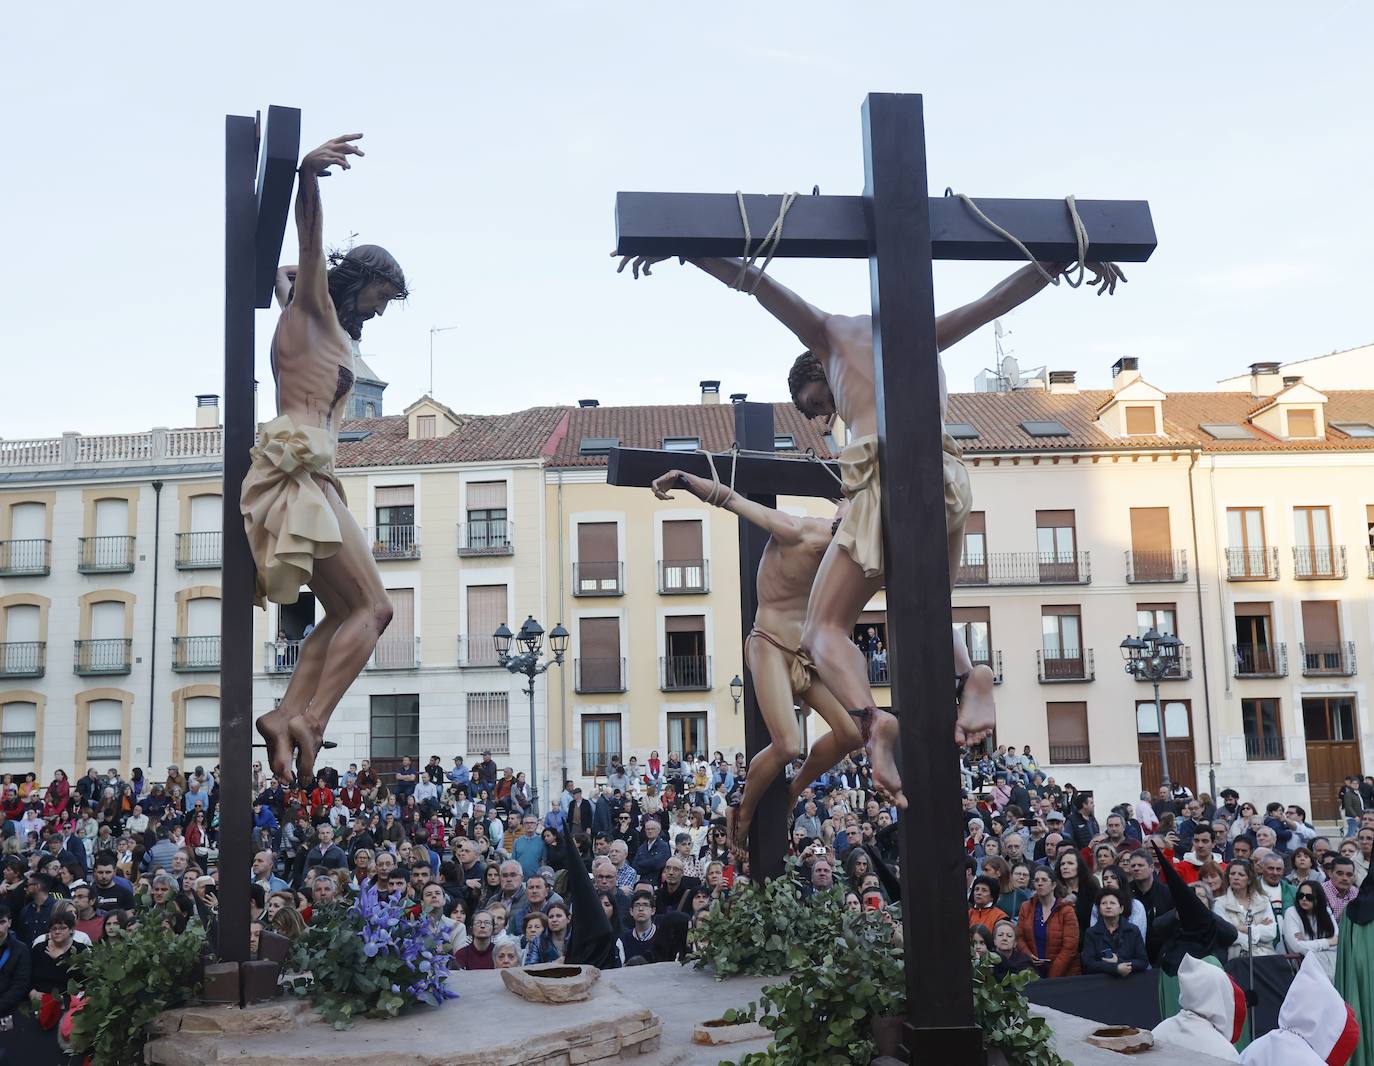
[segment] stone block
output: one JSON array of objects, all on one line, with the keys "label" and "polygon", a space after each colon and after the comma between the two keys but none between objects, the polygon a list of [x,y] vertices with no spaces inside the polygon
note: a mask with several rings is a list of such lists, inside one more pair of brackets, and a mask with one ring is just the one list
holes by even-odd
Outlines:
[{"label": "stone block", "polygon": [[583,1001],[591,995],[592,987],[600,977],[600,970],[590,966],[570,966],[558,964],[544,964],[520,968],[501,970],[500,976],[508,990],[531,1002],[551,1004]]}]

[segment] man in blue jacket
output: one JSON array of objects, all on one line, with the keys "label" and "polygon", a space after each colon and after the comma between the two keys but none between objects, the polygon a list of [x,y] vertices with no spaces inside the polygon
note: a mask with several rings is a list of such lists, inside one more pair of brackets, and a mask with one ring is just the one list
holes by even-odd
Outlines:
[{"label": "man in blue jacket", "polygon": [[671,854],[671,849],[667,842],[661,835],[661,824],[656,818],[646,817],[643,822],[644,841],[636,851],[631,864],[640,876],[641,880],[653,884],[658,884],[662,870]]}]

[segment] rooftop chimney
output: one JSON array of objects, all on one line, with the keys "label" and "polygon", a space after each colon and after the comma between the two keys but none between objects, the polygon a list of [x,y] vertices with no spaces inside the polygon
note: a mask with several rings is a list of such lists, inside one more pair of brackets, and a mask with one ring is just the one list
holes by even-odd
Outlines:
[{"label": "rooftop chimney", "polygon": [[580,408],[595,408],[599,407],[599,399],[581,399],[577,402]]},{"label": "rooftop chimney", "polygon": [[219,394],[196,394],[196,428],[217,428],[220,424]]},{"label": "rooftop chimney", "polygon": [[1050,371],[1048,377],[1048,391],[1053,394],[1078,394],[1078,389],[1076,383],[1076,371],[1066,370]]},{"label": "rooftop chimney", "polygon": [[1283,387],[1279,373],[1281,364],[1277,362],[1258,362],[1250,365],[1250,386],[1252,397],[1261,398],[1275,395]]},{"label": "rooftop chimney", "polygon": [[747,393],[740,392],[730,394],[730,402],[733,404],[744,402],[747,398]]},{"label": "rooftop chimney", "polygon": [[1284,388],[1287,388],[1302,382],[1303,376],[1295,375],[1293,376],[1283,376],[1282,380]]},{"label": "rooftop chimney", "polygon": [[1112,387],[1114,392],[1119,391],[1130,384],[1140,379],[1139,366],[1139,361],[1137,357],[1121,357],[1112,367],[1113,380]]},{"label": "rooftop chimney", "polygon": [[718,380],[703,380],[700,382],[701,394],[701,403],[705,405],[719,404],[720,390],[720,386],[721,382]]}]

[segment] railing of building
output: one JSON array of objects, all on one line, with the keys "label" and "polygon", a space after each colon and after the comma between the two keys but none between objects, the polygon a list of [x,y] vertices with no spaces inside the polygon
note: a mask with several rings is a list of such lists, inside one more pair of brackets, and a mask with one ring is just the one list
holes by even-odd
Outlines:
[{"label": "railing of building", "polygon": [[388,524],[375,527],[369,530],[374,558],[379,560],[420,559],[420,527],[413,525]]},{"label": "railing of building", "polygon": [[222,556],[221,531],[210,531],[176,533],[176,567],[183,570],[192,569],[217,568],[222,565]]},{"label": "railing of building", "polygon": [[220,745],[220,731],[217,725],[206,727],[186,727],[184,733],[184,755],[188,757],[206,757],[219,754]]},{"label": "railing of building", "polygon": [[1347,576],[1347,558],[1345,546],[1326,546],[1324,547],[1294,547],[1294,578],[1300,580],[1343,579]]},{"label": "railing of building", "polygon": [[297,662],[303,640],[291,640],[271,641],[264,643],[264,672],[271,674],[289,674],[293,672]]},{"label": "railing of building", "polygon": [[1127,583],[1162,583],[1187,581],[1189,575],[1186,548],[1169,551],[1125,551]]},{"label": "railing of building", "polygon": [[1354,642],[1310,643],[1300,643],[1302,658],[1302,672],[1304,676],[1353,676],[1356,672],[1356,654]]},{"label": "railing of building", "polygon": [[1037,652],[1038,677],[1041,683],[1081,681],[1091,681],[1095,679],[1095,669],[1092,649],[1065,649],[1061,651],[1051,651],[1042,649]]},{"label": "railing of building", "polygon": [[458,555],[463,556],[508,555],[513,553],[513,523],[506,519],[483,519],[458,524]]},{"label": "railing of building", "polygon": [[117,638],[80,640],[74,641],[74,672],[79,675],[128,674],[131,668],[131,639]]},{"label": "railing of building", "polygon": [[46,642],[38,641],[0,643],[0,677],[9,678],[36,678],[44,676],[46,667]]},{"label": "railing of building", "polygon": [[420,637],[400,636],[393,637],[383,634],[376,647],[367,665],[368,670],[393,670],[416,669],[420,664]]},{"label": "railing of building", "polygon": [[135,538],[130,536],[96,536],[78,538],[78,571],[82,573],[105,573],[128,572],[134,570],[135,550]]},{"label": "railing of building", "polygon": [[665,691],[699,691],[708,690],[711,686],[711,657],[706,655],[674,655],[660,657],[661,689]]},{"label": "railing of building", "polygon": [[1288,667],[1286,653],[1286,642],[1276,642],[1270,645],[1232,644],[1234,671],[1235,678],[1263,677],[1268,678],[1288,676]]},{"label": "railing of building", "polygon": [[1245,736],[1245,751],[1247,761],[1280,761],[1285,759],[1285,746],[1283,736],[1279,735],[1272,736]]},{"label": "railing of building", "polygon": [[103,759],[119,759],[122,754],[122,730],[90,730],[87,734],[87,756],[88,760]]},{"label": "railing of building", "polygon": [[1063,554],[1030,552],[990,553],[984,556],[964,560],[957,572],[955,585],[1024,586],[1066,584],[1086,585],[1091,583],[1090,551]]},{"label": "railing of building", "polygon": [[0,540],[0,576],[46,576],[51,572],[51,542],[45,539]]},{"label": "railing of building", "polygon": [[1279,575],[1279,552],[1277,547],[1271,548],[1226,548],[1227,574],[1229,580],[1276,580]]},{"label": "railing of building", "polygon": [[219,635],[202,635],[198,636],[173,636],[173,653],[172,668],[178,672],[207,672],[219,670],[221,658],[221,639]]},{"label": "railing of building", "polygon": [[661,560],[658,564],[658,592],[663,595],[682,594],[701,594],[709,591],[709,562],[705,560]]},{"label": "railing of building", "polygon": [[223,440],[221,427],[173,429],[160,428],[138,433],[85,435],[70,433],[60,437],[16,440],[0,440],[0,468],[83,466],[155,462],[163,460],[211,459],[222,456]]}]

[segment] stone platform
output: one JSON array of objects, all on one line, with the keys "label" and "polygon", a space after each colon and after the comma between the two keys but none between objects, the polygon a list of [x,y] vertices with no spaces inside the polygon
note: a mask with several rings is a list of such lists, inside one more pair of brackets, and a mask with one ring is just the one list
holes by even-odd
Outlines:
[{"label": "stone platform", "polygon": [[[506,989],[497,971],[461,972],[452,978],[461,999],[392,1020],[361,1020],[352,1030],[338,1031],[323,1023],[305,1000],[289,998],[247,1009],[205,1007],[169,1012],[157,1020],[157,1037],[149,1043],[146,1062],[155,1066],[206,1066],[231,1062],[239,1066],[308,1066],[388,1063],[397,1066],[574,1066],[631,1063],[640,1066],[714,1066],[768,1046],[765,1038],[715,1047],[693,1044],[694,1027],[757,998],[760,989],[774,978],[738,977],[718,982],[709,975],[672,963],[604,971],[588,1000],[564,1004],[531,1004]],[[1053,1010],[1033,1008],[1051,1023],[1058,1052],[1076,1066],[1122,1066],[1123,1056],[1085,1044],[1082,1039],[1099,1024]],[[1129,1060],[1155,1066],[1217,1066],[1222,1062],[1183,1046],[1162,1044]]]}]

